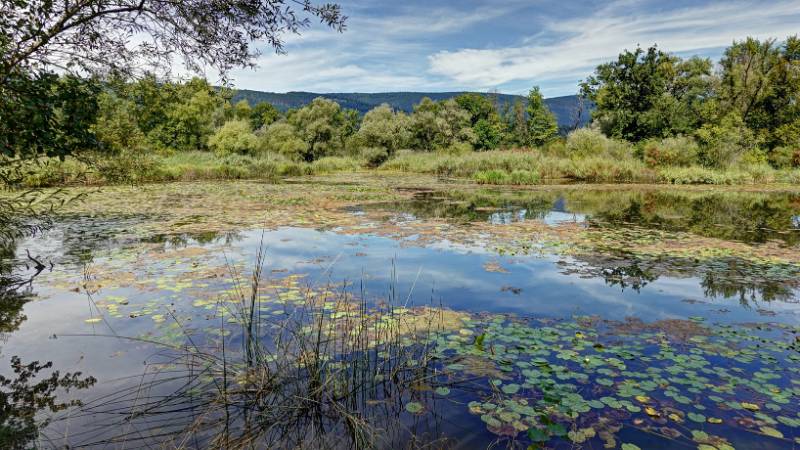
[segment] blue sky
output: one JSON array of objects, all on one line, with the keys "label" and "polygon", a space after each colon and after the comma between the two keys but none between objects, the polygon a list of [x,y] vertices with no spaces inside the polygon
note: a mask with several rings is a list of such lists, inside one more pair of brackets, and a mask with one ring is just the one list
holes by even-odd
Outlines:
[{"label": "blue sky", "polygon": [[300,36],[286,36],[286,55],[277,55],[265,49],[255,70],[236,70],[231,74],[235,87],[278,92],[295,91],[334,92],[437,91],[474,90],[524,94],[532,85],[539,85],[547,97],[575,94],[579,81],[589,75],[597,64],[609,60],[626,48],[657,43],[661,48],[684,56],[698,54],[716,59],[733,40],[749,36],[781,39],[800,32],[800,0],[768,1],[666,1],[635,0],[603,1],[566,1],[468,0],[426,1],[340,0],[343,10],[349,16],[347,32],[339,34],[315,24]]}]

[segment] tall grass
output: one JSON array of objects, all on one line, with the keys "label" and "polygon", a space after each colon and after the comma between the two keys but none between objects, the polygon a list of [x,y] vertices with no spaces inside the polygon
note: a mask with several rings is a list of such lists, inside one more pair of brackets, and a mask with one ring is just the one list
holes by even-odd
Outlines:
[{"label": "tall grass", "polygon": [[[268,289],[262,281],[263,246],[248,286],[236,280],[233,299],[219,301],[218,308],[227,311],[220,323],[220,331],[225,331],[232,316],[236,323],[229,338],[223,336],[215,346],[201,347],[194,336],[187,334],[184,348],[167,347],[154,379],[138,383],[118,393],[86,405],[82,414],[93,417],[121,416],[120,421],[101,423],[104,435],[85,445],[119,445],[232,449],[257,448],[383,448],[412,447],[417,430],[401,418],[409,402],[430,403],[430,390],[440,382],[439,361],[433,353],[434,340],[444,321],[441,308],[426,308],[427,313],[410,317],[393,289],[384,306],[371,306],[362,291],[357,295],[328,286],[321,290],[307,290],[301,305],[287,306],[282,316],[261,315],[263,292]],[[153,393],[175,384],[177,388],[161,395]]]}]

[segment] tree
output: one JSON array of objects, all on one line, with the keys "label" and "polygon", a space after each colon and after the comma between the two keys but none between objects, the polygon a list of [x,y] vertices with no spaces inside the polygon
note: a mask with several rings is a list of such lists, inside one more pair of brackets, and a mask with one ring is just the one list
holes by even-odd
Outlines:
[{"label": "tree", "polygon": [[254,130],[258,130],[265,126],[268,126],[277,121],[280,116],[280,112],[271,104],[263,101],[256,104],[252,109],[252,113],[250,118],[251,126]]},{"label": "tree", "polygon": [[183,150],[201,150],[206,148],[208,138],[214,133],[215,127],[223,124],[225,116],[224,108],[228,100],[204,79],[195,78],[186,83],[165,88],[170,91],[174,89],[174,97],[170,92],[170,100],[161,105],[164,109],[162,123],[156,123],[154,128],[149,132],[148,136],[155,145],[170,149]]},{"label": "tree", "polygon": [[414,108],[410,122],[410,129],[412,137],[412,145],[421,150],[428,150],[445,149],[456,144],[467,144],[472,145],[475,141],[475,135],[471,128],[470,116],[469,112],[459,106],[455,100],[449,99],[438,103],[425,96]]},{"label": "tree", "polygon": [[775,40],[760,41],[752,37],[740,42],[735,42],[725,52],[720,62],[721,71],[719,91],[720,115],[735,114],[766,143],[768,148],[785,145],[796,145],[800,143],[800,134],[793,132],[800,115],[800,40],[796,36],[788,37],[783,45],[778,45]]},{"label": "tree", "polygon": [[77,150],[95,145],[95,140],[91,128],[98,110],[97,99],[101,86],[93,79],[83,79],[69,75],[61,76],[50,73],[18,73],[6,79],[6,89],[0,89],[0,184],[11,185],[22,175],[19,171],[26,161],[36,156],[58,157],[62,158]]},{"label": "tree", "polygon": [[516,145],[521,146],[528,145],[529,139],[529,131],[526,114],[525,107],[521,100],[516,99],[506,112],[505,118],[506,126],[509,131],[506,137],[507,143],[509,145]]},{"label": "tree", "polygon": [[[129,74],[137,67],[165,67],[177,56],[190,70],[199,71],[204,66],[213,66],[225,74],[230,68],[252,66],[260,51],[251,47],[253,41],[265,42],[277,51],[283,51],[283,36],[287,33],[296,33],[308,26],[312,17],[339,31],[344,29],[346,18],[335,4],[314,5],[308,0],[222,0],[193,0],[174,2],[159,0],[89,0],[70,2],[43,0],[13,0],[0,3],[0,50],[3,56],[0,65],[0,86],[4,86],[12,73],[39,72],[53,68],[90,73],[106,72],[110,69]],[[138,44],[130,39],[136,35]]]},{"label": "tree", "polygon": [[309,152],[309,146],[301,137],[299,133],[294,126],[284,121],[279,121],[270,125],[265,131],[262,137],[263,147],[265,150],[275,152],[283,155],[293,160],[305,160]]},{"label": "tree", "polygon": [[[92,136],[76,128],[55,123],[68,102],[88,102],[91,96],[70,97],[78,87],[77,77],[60,82],[52,70],[78,75],[115,73],[132,74],[140,67],[169,68],[176,57],[189,69],[198,71],[205,66],[215,67],[224,76],[231,68],[252,66],[260,51],[251,47],[252,41],[265,41],[276,51],[283,51],[283,36],[287,33],[298,33],[310,24],[310,16],[339,31],[343,31],[346,18],[335,4],[314,5],[308,0],[266,0],[238,1],[194,0],[175,2],[159,0],[87,0],[74,2],[43,0],[15,0],[0,2],[0,124],[0,145],[4,156],[15,159],[34,159],[41,155],[64,156],[82,147],[90,146]],[[80,110],[85,117],[97,108],[88,107],[70,111],[75,116]],[[64,89],[54,93],[54,87],[60,83]]]},{"label": "tree", "polygon": [[208,145],[218,156],[225,156],[231,154],[252,154],[259,148],[259,140],[251,130],[249,121],[241,119],[235,119],[227,122],[221,127],[209,138]]},{"label": "tree", "polygon": [[558,134],[558,125],[556,117],[548,108],[540,91],[538,85],[529,91],[528,101],[526,112],[528,117],[527,122],[528,134],[527,132],[528,145],[537,146],[541,146],[555,138]]},{"label": "tree", "polygon": [[387,151],[388,156],[397,150],[408,146],[410,138],[409,119],[404,112],[396,112],[387,104],[382,104],[366,113],[356,134],[352,145],[364,148],[381,148]]},{"label": "tree", "polygon": [[250,120],[253,115],[253,110],[246,99],[242,99],[234,105],[233,104],[232,112],[235,119],[244,120]]},{"label": "tree", "polygon": [[144,143],[145,137],[139,126],[133,102],[125,98],[120,98],[112,92],[103,92],[98,97],[98,115],[92,129],[97,139],[99,145],[102,149],[117,153],[138,147]]},{"label": "tree", "polygon": [[663,137],[690,133],[702,124],[701,110],[703,101],[710,96],[711,63],[708,59],[693,58],[687,61],[659,50],[654,46],[645,51],[638,46],[634,52],[625,50],[615,61],[598,66],[594,74],[581,84],[582,95],[595,103],[596,109],[592,116],[608,136],[637,142],[652,137]]},{"label": "tree", "polygon": [[355,126],[353,114],[347,111],[343,111],[337,102],[321,97],[317,97],[309,104],[293,112],[287,116],[287,122],[294,127],[299,136],[307,145],[306,153],[302,156],[304,160],[310,162],[325,156],[333,155],[344,149],[345,140],[353,133]]},{"label": "tree", "polygon": [[485,150],[497,148],[503,139],[504,127],[496,106],[487,96],[476,93],[466,93],[455,97],[455,101],[459,106],[470,114],[470,121],[472,130],[475,135],[475,148],[481,150]]}]

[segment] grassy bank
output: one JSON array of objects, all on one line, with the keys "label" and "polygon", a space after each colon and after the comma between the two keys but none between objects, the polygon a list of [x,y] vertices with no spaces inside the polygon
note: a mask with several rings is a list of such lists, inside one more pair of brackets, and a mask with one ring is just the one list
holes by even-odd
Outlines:
[{"label": "grassy bank", "polygon": [[238,155],[218,156],[210,152],[192,151],[161,155],[156,154],[103,156],[45,160],[27,166],[18,180],[18,186],[28,188],[80,185],[94,185],[149,182],[246,179],[276,181],[286,177],[368,170],[413,173],[468,179],[481,184],[498,185],[530,185],[569,181],[596,183],[647,183],[732,185],[743,184],[800,183],[800,169],[775,169],[766,164],[724,169],[713,169],[699,166],[679,167],[650,167],[636,158],[614,158],[596,156],[573,158],[545,154],[535,150],[509,150],[458,154],[401,151],[378,167],[373,169],[367,160],[348,156],[325,157],[310,163],[294,161],[280,155],[268,153],[256,156]]},{"label": "grassy bank", "polygon": [[545,155],[537,151],[493,151],[453,155],[433,153],[402,152],[382,165],[380,169],[414,173],[423,173],[471,179],[479,183],[490,184],[546,184],[550,180],[569,180],[585,182],[692,184],[717,184],[800,183],[800,169],[776,170],[767,165],[755,165],[743,168],[713,169],[698,166],[650,168],[638,159],[615,159],[604,157],[590,157],[577,159]]},{"label": "grassy bank", "polygon": [[245,179],[275,181],[285,177],[360,170],[364,164],[359,159],[340,157],[326,157],[310,163],[292,161],[279,155],[267,154],[258,156],[230,155],[221,157],[209,152],[192,151],[188,152],[177,152],[171,155],[120,155],[112,157],[89,157],[41,160],[24,168],[18,179],[19,187],[33,188],[78,185],[95,185],[152,182],[215,180],[234,180]]}]

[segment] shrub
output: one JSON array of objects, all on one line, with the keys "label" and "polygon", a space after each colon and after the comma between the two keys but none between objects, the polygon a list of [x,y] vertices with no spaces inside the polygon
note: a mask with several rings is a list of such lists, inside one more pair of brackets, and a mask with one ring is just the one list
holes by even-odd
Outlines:
[{"label": "shrub", "polygon": [[643,181],[648,181],[652,176],[642,162],[632,158],[626,159],[614,159],[606,157],[600,157],[594,156],[581,159],[575,159],[570,163],[568,176],[577,180],[593,182],[602,181],[626,182]]},{"label": "shrub", "polygon": [[259,140],[251,130],[249,121],[241,119],[236,119],[227,122],[212,135],[209,139],[209,147],[220,157],[232,154],[251,154],[255,153],[259,146]]},{"label": "shrub", "polygon": [[607,149],[609,139],[599,131],[587,128],[581,128],[572,132],[567,136],[565,144],[567,155],[571,157],[578,157],[578,158],[601,155],[605,153]]},{"label": "shrub", "polygon": [[407,146],[410,140],[409,119],[404,112],[394,112],[388,104],[382,104],[366,113],[357,132],[347,146],[359,148],[363,147],[384,148],[388,154],[392,154],[398,149]]},{"label": "shrub", "polygon": [[474,151],[473,147],[470,143],[466,142],[457,142],[452,144],[445,148],[440,149],[439,153],[447,155],[456,155],[456,156],[469,154]]},{"label": "shrub", "polygon": [[770,153],[768,159],[769,161],[774,167],[783,169],[800,167],[800,146],[784,146],[773,149]]},{"label": "shrub", "polygon": [[[703,167],[692,166],[694,167],[674,167],[661,169],[658,174],[659,181],[674,184],[710,184],[721,185],[744,184],[754,182],[753,174],[739,170],[715,170]],[[754,175],[760,176],[758,173]]]},{"label": "shrub", "polygon": [[603,156],[614,159],[629,158],[633,157],[633,150],[629,143],[623,141],[611,139],[607,137],[598,130],[587,128],[582,128],[572,132],[567,136],[565,144],[566,154],[573,159],[592,157],[599,157]]},{"label": "shrub", "polygon": [[374,147],[370,147],[361,149],[360,154],[361,158],[365,160],[367,165],[370,167],[377,167],[384,163],[389,157],[389,152],[384,148]]},{"label": "shrub", "polygon": [[295,161],[305,160],[309,147],[307,143],[301,139],[294,127],[290,124],[285,122],[276,122],[269,126],[261,137],[261,149],[267,151],[277,153]]},{"label": "shrub", "polygon": [[356,171],[361,169],[361,162],[355,159],[347,157],[330,156],[321,158],[313,162],[310,167],[312,173],[326,173],[337,172]]},{"label": "shrub", "polygon": [[523,170],[514,170],[511,174],[510,178],[512,184],[522,185],[537,184],[540,182],[540,177],[538,173],[533,171]]},{"label": "shrub", "polygon": [[645,164],[649,167],[666,167],[673,166],[680,167],[689,166],[698,162],[699,147],[696,141],[689,137],[679,136],[656,140],[648,140],[642,144],[642,154]]},{"label": "shrub", "polygon": [[700,149],[699,158],[702,164],[708,167],[725,168],[736,164],[745,153],[758,147],[758,141],[753,133],[738,116],[728,115],[718,124],[706,124],[695,132]]}]

